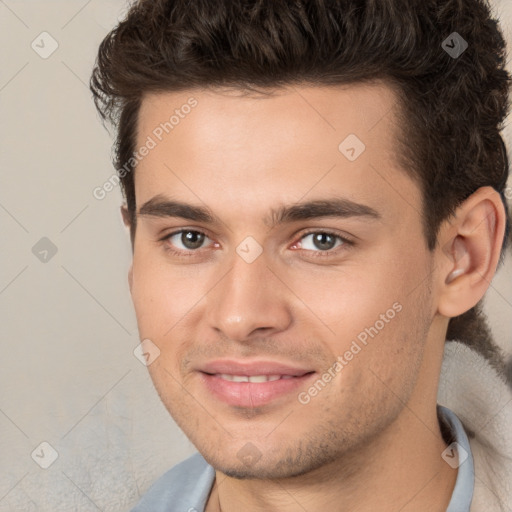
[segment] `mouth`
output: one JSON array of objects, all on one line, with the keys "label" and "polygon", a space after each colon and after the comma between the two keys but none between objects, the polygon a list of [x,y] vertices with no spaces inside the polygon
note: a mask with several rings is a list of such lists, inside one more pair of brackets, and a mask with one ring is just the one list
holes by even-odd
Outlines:
[{"label": "mouth", "polygon": [[203,366],[199,371],[200,378],[206,390],[212,397],[232,406],[247,408],[261,407],[279,399],[284,400],[294,398],[299,389],[312,380],[316,372],[305,368],[298,368],[271,362],[256,362],[216,361]]},{"label": "mouth", "polygon": [[296,377],[289,375],[250,375],[252,376],[242,375],[217,374],[217,376],[222,379],[232,382],[244,382],[257,383],[270,382],[282,379],[291,379]]}]

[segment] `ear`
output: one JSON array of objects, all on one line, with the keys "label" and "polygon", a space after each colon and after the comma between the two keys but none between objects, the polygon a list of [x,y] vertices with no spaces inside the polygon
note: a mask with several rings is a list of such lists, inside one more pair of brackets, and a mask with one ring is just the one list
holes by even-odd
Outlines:
[{"label": "ear", "polygon": [[133,262],[130,266],[128,273],[128,281],[130,293],[132,293],[133,279]]},{"label": "ear", "polygon": [[504,237],[506,218],[505,210],[499,193],[491,187],[481,187],[460,205],[453,216],[441,226],[438,238],[440,242],[436,256],[438,269],[438,313],[449,318],[461,315],[477,304],[487,291],[496,270]]},{"label": "ear", "polygon": [[120,208],[121,213],[124,225],[128,228],[132,227],[131,226],[131,222],[129,213],[126,205],[122,205]]},{"label": "ear", "polygon": [[[124,225],[130,230],[130,235],[132,231],[131,228],[131,222],[129,213],[127,208],[126,205],[122,205],[120,209]],[[128,275],[128,281],[130,292],[132,291],[133,279],[133,261],[129,268]],[[132,241],[132,251],[133,249],[133,239]]]}]

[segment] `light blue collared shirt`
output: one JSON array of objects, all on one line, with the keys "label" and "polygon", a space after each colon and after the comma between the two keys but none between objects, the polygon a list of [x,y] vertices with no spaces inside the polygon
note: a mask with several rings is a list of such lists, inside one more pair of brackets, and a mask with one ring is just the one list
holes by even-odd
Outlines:
[{"label": "light blue collared shirt", "polygon": [[[457,450],[457,460],[461,462],[459,466],[455,485],[450,502],[447,508],[447,512],[469,512],[474,490],[474,482],[475,478],[474,471],[474,464],[471,449],[467,435],[460,420],[450,409],[438,405],[438,415],[444,419],[450,428],[455,445],[450,444],[447,449],[450,456],[450,446]],[[449,461],[449,458],[444,459]]]},{"label": "light blue collared shirt", "polygon": [[[207,500],[215,479],[215,471],[200,454],[195,454],[168,471],[155,482],[141,499],[131,512],[204,512]],[[438,416],[448,425],[453,442],[443,454],[447,463],[456,465],[460,460],[455,486],[446,512],[469,512],[473,494],[474,484],[474,464],[468,438],[462,424],[456,415],[450,409],[437,405]]]}]

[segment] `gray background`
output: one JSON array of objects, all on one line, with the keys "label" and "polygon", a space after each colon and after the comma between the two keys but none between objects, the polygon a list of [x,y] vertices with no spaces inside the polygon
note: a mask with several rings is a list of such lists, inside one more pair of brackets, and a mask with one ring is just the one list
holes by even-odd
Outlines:
[{"label": "gray background", "polygon": [[[110,163],[111,139],[99,122],[87,85],[98,45],[125,8],[124,0],[40,1],[0,0],[0,41],[3,59],[0,71],[0,231],[1,235],[0,302],[3,341],[0,362],[0,511],[126,511],[160,474],[195,450],[174,423],[157,397],[144,365],[133,355],[139,341],[127,283],[127,272],[131,256],[129,240],[119,213],[121,194],[117,188],[100,201],[93,197],[92,190],[101,185],[114,173]],[[486,306],[497,341],[512,354],[512,263],[510,254],[488,291]],[[512,4],[496,3],[508,38],[512,37]],[[39,35],[46,30],[59,46],[47,59],[40,56],[51,49],[51,38]],[[507,127],[506,138],[510,148],[512,133]],[[59,455],[52,464],[52,453]]]}]

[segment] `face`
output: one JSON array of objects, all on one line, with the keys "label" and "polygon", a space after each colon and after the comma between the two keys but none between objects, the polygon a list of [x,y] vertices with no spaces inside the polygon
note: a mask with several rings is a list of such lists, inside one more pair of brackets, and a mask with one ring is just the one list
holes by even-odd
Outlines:
[{"label": "face", "polygon": [[211,465],[230,476],[272,478],[303,474],[352,453],[390,427],[412,401],[422,376],[422,364],[433,313],[429,281],[433,261],[421,230],[421,190],[398,165],[393,91],[381,84],[340,87],[301,87],[284,89],[267,96],[243,95],[238,92],[197,90],[146,95],[140,113],[137,147],[150,146],[135,173],[137,216],[131,288],[141,339],[148,339],[161,353],[147,368],[167,410]]}]

